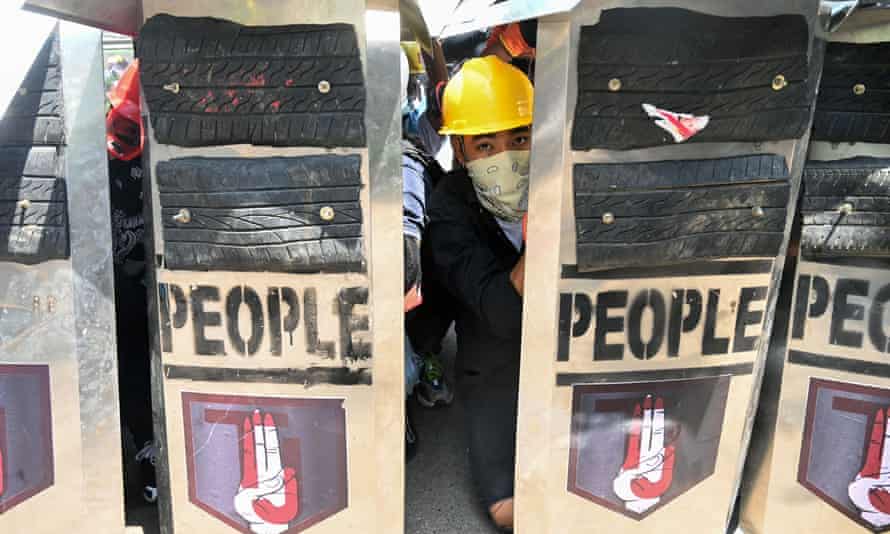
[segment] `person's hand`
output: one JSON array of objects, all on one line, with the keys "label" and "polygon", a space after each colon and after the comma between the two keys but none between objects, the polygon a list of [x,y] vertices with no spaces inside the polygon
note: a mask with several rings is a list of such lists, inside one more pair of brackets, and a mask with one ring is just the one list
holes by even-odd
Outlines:
[{"label": "person's hand", "polygon": [[259,410],[255,410],[251,420],[246,416],[243,424],[242,451],[242,479],[234,502],[235,510],[249,525],[251,531],[258,534],[281,534],[289,528],[289,522],[298,516],[299,511],[298,500],[298,486],[295,469],[290,467],[283,468],[279,444],[278,431],[272,416],[268,413],[261,417]]},{"label": "person's hand", "polygon": [[658,503],[671,484],[675,457],[674,446],[664,446],[665,422],[663,398],[653,400],[652,396],[646,396],[642,406],[636,403],[628,437],[625,462],[613,482],[613,492],[625,502],[626,508],[637,513],[643,513]]},{"label": "person's hand", "polygon": [[422,295],[419,286],[414,285],[404,297],[404,312],[407,312],[419,306],[423,301]]},{"label": "person's hand", "polygon": [[852,483],[848,487],[848,494],[855,507],[860,511],[860,515],[863,520],[876,527],[883,527],[890,524],[890,439],[887,439],[890,434],[890,425],[887,420],[890,415],[890,407],[886,411],[878,408],[872,427],[864,465]]}]

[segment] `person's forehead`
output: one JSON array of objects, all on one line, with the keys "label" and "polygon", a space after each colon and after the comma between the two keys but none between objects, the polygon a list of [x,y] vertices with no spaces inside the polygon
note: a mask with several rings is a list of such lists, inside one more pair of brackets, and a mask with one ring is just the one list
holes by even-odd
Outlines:
[{"label": "person's forehead", "polygon": [[514,129],[501,131],[488,134],[481,134],[469,136],[472,140],[501,137],[508,136],[512,136],[518,134],[528,133],[530,130],[530,126],[522,126]]}]

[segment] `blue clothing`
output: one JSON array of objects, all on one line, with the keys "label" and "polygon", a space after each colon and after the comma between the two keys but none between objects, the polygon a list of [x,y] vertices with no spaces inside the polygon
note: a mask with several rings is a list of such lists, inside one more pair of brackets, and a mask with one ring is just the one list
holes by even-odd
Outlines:
[{"label": "blue clothing", "polygon": [[432,189],[432,180],[422,164],[418,161],[402,153],[403,195],[403,233],[420,241],[425,227],[426,209],[428,199]]}]

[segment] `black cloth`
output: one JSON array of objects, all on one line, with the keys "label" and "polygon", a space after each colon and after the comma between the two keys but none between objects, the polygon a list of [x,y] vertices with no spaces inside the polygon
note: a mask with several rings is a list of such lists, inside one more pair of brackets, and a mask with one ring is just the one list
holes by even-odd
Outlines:
[{"label": "black cloth", "polygon": [[[444,170],[415,137],[402,140],[403,158],[403,216],[405,259],[405,289],[406,293],[415,283],[420,285],[423,298],[422,305],[406,313],[406,332],[415,351],[421,355],[441,353],[441,342],[454,320],[454,305],[451,298],[435,278],[425,278],[422,273],[432,266],[428,240],[429,206],[432,192],[445,176]],[[421,232],[420,239],[413,239],[411,234]],[[421,174],[415,171],[422,169]]]},{"label": "black cloth", "polygon": [[145,228],[143,213],[143,170],[140,157],[130,161],[109,159],[110,196],[114,263],[117,348],[122,422],[134,436],[138,448],[142,447],[144,443],[153,439],[147,289],[145,282],[146,267]]},{"label": "black cloth", "polygon": [[478,203],[470,178],[464,169],[447,175],[433,195],[429,212],[428,238],[435,277],[456,301],[457,365],[458,390],[465,403],[466,425],[472,471],[482,502],[488,506],[513,495],[516,424],[521,336],[522,300],[510,281],[510,274],[521,256],[489,212]]}]

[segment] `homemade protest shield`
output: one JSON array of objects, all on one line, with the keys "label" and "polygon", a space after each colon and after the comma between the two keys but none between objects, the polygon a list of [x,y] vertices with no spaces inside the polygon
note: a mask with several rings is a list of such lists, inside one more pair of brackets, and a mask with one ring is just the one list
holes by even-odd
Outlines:
[{"label": "homemade protest shield", "polygon": [[534,120],[516,482],[517,532],[721,532],[726,528],[733,506],[743,462],[799,185],[821,65],[821,49],[814,39],[818,2],[707,2],[585,1],[568,14],[539,19]]},{"label": "homemade protest shield", "polygon": [[105,135],[101,40],[99,31],[68,23],[57,26],[51,19],[15,12],[12,16],[33,32],[5,46],[3,88],[5,110],[0,121],[0,532],[56,533],[65,531],[123,533],[124,527],[114,316],[112,248]]},{"label": "homemade protest shield", "polygon": [[796,278],[787,288],[790,311],[786,337],[773,340],[764,391],[742,494],[742,526],[747,533],[795,531],[851,532],[858,531],[884,532],[890,528],[890,517],[885,480],[890,472],[889,416],[890,380],[887,303],[890,298],[890,279],[888,198],[890,194],[890,139],[887,135],[888,33],[887,10],[862,10],[845,21],[826,46],[825,64],[814,121],[809,158],[804,174],[801,204],[802,232]]},{"label": "homemade protest shield", "polygon": [[403,523],[403,368],[400,137],[398,90],[399,19],[397,3],[279,1],[275,0],[191,2],[143,0],[144,21],[137,44],[143,93],[148,115],[153,234],[156,254],[156,426],[164,445],[160,479],[162,528],[167,532],[401,532]]}]

